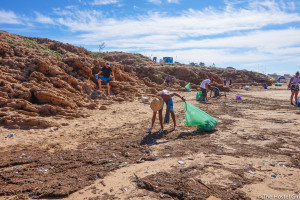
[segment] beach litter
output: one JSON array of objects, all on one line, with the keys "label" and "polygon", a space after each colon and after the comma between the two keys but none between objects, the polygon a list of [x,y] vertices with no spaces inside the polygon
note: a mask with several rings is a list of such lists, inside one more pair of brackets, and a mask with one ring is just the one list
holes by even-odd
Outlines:
[{"label": "beach litter", "polygon": [[237,95],[236,96],[236,100],[241,100],[243,98],[241,96]]},{"label": "beach litter", "polygon": [[184,165],[185,163],[185,162],[180,160],[177,162],[181,165]]},{"label": "beach litter", "polygon": [[119,166],[118,164],[118,168],[120,168],[124,167],[129,166],[129,163],[127,162],[122,162]]},{"label": "beach litter", "polygon": [[10,133],[6,136],[9,138],[13,137],[14,135],[15,137],[15,133]]},{"label": "beach litter", "polygon": [[249,170],[248,172],[253,175],[255,174],[253,171]]},{"label": "beach litter", "polygon": [[142,97],[141,100],[142,103],[148,103],[149,101],[149,97]]},{"label": "beach litter", "polygon": [[185,92],[191,92],[190,85],[190,81],[185,87]]},{"label": "beach litter", "polygon": [[29,193],[28,196],[32,198],[34,198],[34,194],[33,193]]}]

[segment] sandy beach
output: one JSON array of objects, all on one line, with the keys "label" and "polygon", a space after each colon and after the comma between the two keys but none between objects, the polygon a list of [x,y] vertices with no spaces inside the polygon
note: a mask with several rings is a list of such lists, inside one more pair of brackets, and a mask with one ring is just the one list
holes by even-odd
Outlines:
[{"label": "sandy beach", "polygon": [[[166,133],[158,134],[159,124],[157,119],[152,135],[148,135],[146,131],[150,124],[152,112],[148,103],[142,103],[137,99],[132,102],[123,102],[119,103],[102,100],[99,106],[106,105],[108,110],[90,109],[82,108],[82,112],[88,113],[91,117],[69,120],[59,117],[51,117],[52,121],[61,125],[45,129],[27,130],[12,130],[1,127],[0,142],[0,152],[3,162],[0,168],[0,182],[2,186],[0,199],[34,198],[44,190],[49,190],[48,194],[39,198],[49,199],[53,193],[62,199],[182,199],[206,199],[211,196],[221,199],[266,199],[270,197],[289,195],[296,197],[300,195],[300,147],[299,142],[300,120],[300,109],[289,104],[290,92],[284,84],[282,87],[271,86],[267,91],[261,87],[250,87],[250,90],[236,89],[228,93],[226,97],[215,99],[209,98],[210,104],[202,104],[195,100],[196,92],[177,92],[186,97],[188,102],[198,107],[219,121],[215,131],[211,132],[199,132],[195,126],[186,126],[180,122],[184,120],[184,106],[179,98],[174,97],[174,105],[179,131],[173,131],[173,124],[165,125]],[[242,100],[235,100],[237,94],[242,96]],[[72,192],[68,196],[63,191],[67,189]],[[32,184],[36,185],[36,190],[29,189]],[[12,195],[21,191],[26,191],[21,195]],[[11,133],[15,134],[11,137],[6,137]]]}]

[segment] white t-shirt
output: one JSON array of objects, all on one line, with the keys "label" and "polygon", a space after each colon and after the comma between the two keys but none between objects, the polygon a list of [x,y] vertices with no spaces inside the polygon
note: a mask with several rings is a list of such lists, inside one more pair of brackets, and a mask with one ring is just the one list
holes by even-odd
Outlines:
[{"label": "white t-shirt", "polygon": [[299,77],[294,76],[294,78],[292,84],[293,85],[299,85]]},{"label": "white t-shirt", "polygon": [[211,83],[211,80],[210,79],[206,79],[204,80],[203,80],[200,86],[201,88],[206,89],[205,85]]}]

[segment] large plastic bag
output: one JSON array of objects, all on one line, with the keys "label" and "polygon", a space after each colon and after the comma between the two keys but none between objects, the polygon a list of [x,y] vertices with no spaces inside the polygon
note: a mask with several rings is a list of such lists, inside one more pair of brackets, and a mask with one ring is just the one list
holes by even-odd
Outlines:
[{"label": "large plastic bag", "polygon": [[[200,101],[202,97],[202,92],[203,91],[199,90],[196,95],[196,101]],[[204,96],[203,100],[206,101],[206,99]]]},{"label": "large plastic bag", "polygon": [[196,125],[198,126],[198,130],[206,130],[210,131],[214,130],[216,126],[218,123],[218,121],[206,113],[195,106],[187,102],[185,102],[184,105],[185,116],[185,120],[181,122],[184,123],[186,125]]},{"label": "large plastic bag", "polygon": [[190,85],[190,81],[185,87],[185,91],[187,92],[191,92]]},{"label": "large plastic bag", "polygon": [[196,101],[200,101],[200,100],[202,96],[202,92],[203,91],[199,90],[196,95]]}]

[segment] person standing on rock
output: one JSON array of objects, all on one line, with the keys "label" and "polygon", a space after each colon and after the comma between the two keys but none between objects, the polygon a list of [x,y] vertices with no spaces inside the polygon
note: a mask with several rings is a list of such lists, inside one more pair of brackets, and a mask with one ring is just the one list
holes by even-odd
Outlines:
[{"label": "person standing on rock", "polygon": [[202,94],[202,96],[200,100],[201,103],[204,99],[205,97],[207,102],[207,93],[209,90],[209,84],[213,82],[215,79],[213,78],[210,79],[206,79],[201,82],[200,87]]},{"label": "person standing on rock", "polygon": [[294,77],[291,78],[289,84],[288,83],[288,88],[292,89],[291,90],[291,98],[290,96],[291,105],[294,105],[293,100],[294,95],[295,97],[295,103],[297,106],[297,100],[299,89],[299,81],[300,83],[299,76],[299,71],[297,71]]},{"label": "person standing on rock", "polygon": [[226,78],[223,78],[223,83],[225,87],[227,85],[227,81]]},{"label": "person standing on rock", "polygon": [[173,121],[174,126],[174,130],[177,131],[175,115],[173,108],[173,101],[172,97],[175,96],[176,96],[182,99],[182,101],[185,101],[185,98],[176,93],[170,93],[170,92],[166,90],[162,90],[157,93],[157,97],[151,102],[150,106],[153,111],[152,121],[151,126],[148,130],[147,133],[151,134],[153,127],[155,122],[156,116],[157,111],[159,111],[159,119],[161,128],[160,133],[164,132],[163,131],[163,119],[162,114],[164,102],[165,102],[167,107],[166,110],[166,114],[164,119],[164,123],[169,123],[170,113]]},{"label": "person standing on rock", "polygon": [[165,79],[166,86],[169,86],[171,79],[170,75],[168,73]]},{"label": "person standing on rock", "polygon": [[112,73],[112,77],[114,80],[114,73],[111,67],[110,68],[110,64],[107,62],[104,67],[102,67],[101,71],[97,74],[99,75],[103,74],[104,75],[99,78],[101,79],[98,79],[99,90],[102,90],[101,85],[101,81],[105,81],[107,85],[107,92],[109,96],[110,94],[110,85],[109,83],[111,79],[110,76]]}]

